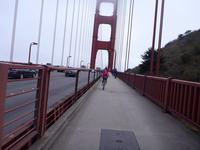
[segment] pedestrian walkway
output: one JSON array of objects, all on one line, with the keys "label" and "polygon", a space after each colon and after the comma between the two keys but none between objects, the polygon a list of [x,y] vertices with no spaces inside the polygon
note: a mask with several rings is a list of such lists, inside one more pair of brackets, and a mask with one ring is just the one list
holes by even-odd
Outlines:
[{"label": "pedestrian walkway", "polygon": [[159,107],[147,99],[139,94],[129,87],[124,83],[118,79],[110,77],[106,86],[105,90],[103,91],[100,83],[79,110],[71,121],[54,143],[51,148],[51,150],[100,150],[101,133],[103,129],[109,129],[123,131],[129,131],[134,133],[136,137],[141,150],[200,150],[200,138],[199,134],[186,127],[184,124],[172,116],[168,114],[163,112]]}]

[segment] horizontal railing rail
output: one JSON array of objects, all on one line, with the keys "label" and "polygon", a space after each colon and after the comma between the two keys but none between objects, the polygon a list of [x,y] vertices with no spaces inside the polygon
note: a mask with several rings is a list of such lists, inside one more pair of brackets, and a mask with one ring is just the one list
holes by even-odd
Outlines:
[{"label": "horizontal railing rail", "polygon": [[[22,63],[18,63],[0,62],[0,149],[20,149],[29,147],[31,143],[38,138],[42,137],[47,129],[59,119],[62,115],[98,80],[100,76],[100,72],[96,70],[74,68],[58,67],[47,65],[33,65]],[[70,72],[71,74],[67,74]]]},{"label": "horizontal railing rail", "polygon": [[197,128],[200,129],[200,83],[167,78],[150,76],[126,73],[119,72],[118,77],[130,86],[137,90],[138,92],[147,97],[162,108],[163,108],[165,112],[167,112],[171,113],[177,117],[186,121]]}]

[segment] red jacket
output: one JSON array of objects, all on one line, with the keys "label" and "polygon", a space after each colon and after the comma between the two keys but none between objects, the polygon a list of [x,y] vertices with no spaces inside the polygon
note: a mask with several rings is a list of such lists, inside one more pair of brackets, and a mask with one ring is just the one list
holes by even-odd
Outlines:
[{"label": "red jacket", "polygon": [[102,74],[102,77],[108,77],[109,75],[109,74],[107,70],[104,70]]}]

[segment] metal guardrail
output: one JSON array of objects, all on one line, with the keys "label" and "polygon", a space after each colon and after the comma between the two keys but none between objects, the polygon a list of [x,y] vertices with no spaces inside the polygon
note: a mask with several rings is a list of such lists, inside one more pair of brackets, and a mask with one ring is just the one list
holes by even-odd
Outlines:
[{"label": "metal guardrail", "polygon": [[[0,62],[0,150],[13,149],[19,150],[20,149],[29,147],[31,143],[44,135],[45,131],[61,117],[63,113],[71,107],[100,77],[100,73],[97,71],[86,69],[71,69],[63,67],[57,67],[41,65],[31,65],[20,63],[16,63]],[[64,72],[71,70],[76,71],[76,75],[73,83],[74,88],[73,92],[63,97],[51,106],[48,106],[49,95],[50,91],[51,73],[55,71],[59,71]],[[37,75],[30,78],[16,79],[8,79],[8,73],[10,69],[30,69],[36,71]],[[79,74],[83,72],[87,73],[86,82],[79,87]],[[11,90],[8,88],[12,85],[9,84],[18,84],[19,86],[15,88]],[[63,78],[63,76],[55,76],[52,78]],[[20,86],[26,84],[26,86]]]},{"label": "metal guardrail", "polygon": [[167,112],[171,113],[177,117],[186,121],[197,128],[200,129],[200,83],[180,80],[168,78],[157,77],[126,73],[119,72],[118,75],[119,78],[145,96],[152,100],[155,103],[164,109],[165,112]]}]

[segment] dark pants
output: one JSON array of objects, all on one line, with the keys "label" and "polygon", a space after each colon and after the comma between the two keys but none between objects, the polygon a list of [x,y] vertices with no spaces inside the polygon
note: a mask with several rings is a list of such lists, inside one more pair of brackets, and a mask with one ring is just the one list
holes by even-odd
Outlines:
[{"label": "dark pants", "polygon": [[103,77],[102,84],[105,80],[105,83],[107,83],[107,78],[109,77]]}]

